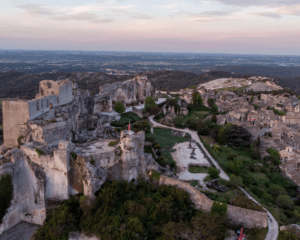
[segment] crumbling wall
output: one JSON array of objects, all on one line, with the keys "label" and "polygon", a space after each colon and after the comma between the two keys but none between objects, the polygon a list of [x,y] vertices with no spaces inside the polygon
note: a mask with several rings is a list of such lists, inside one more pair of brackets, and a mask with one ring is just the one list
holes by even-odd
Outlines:
[{"label": "crumbling wall", "polygon": [[45,193],[45,200],[63,200],[68,199],[71,193],[71,189],[69,189],[68,174],[70,167],[69,163],[70,153],[73,147],[71,142],[61,141],[58,146],[59,149],[53,150],[53,154],[46,154],[39,156],[35,148],[27,144],[21,146],[21,150],[29,157],[31,161],[43,167],[45,174],[46,178]]},{"label": "crumbling wall", "polygon": [[[246,228],[266,228],[268,225],[267,217],[268,219],[267,213],[242,208],[230,205],[228,205],[227,213],[227,217],[231,220],[233,224],[237,225],[241,225]],[[213,201],[193,187],[189,184],[176,179],[170,178],[166,176],[160,176],[159,183],[161,185],[165,185],[176,186],[187,191],[190,195],[191,200],[195,205],[196,209],[200,209],[204,211],[209,212],[211,209]]]},{"label": "crumbling wall", "polygon": [[24,101],[3,101],[2,105],[3,111],[3,119],[4,141],[4,145],[8,148],[12,148],[19,145],[18,144],[19,131],[20,129],[22,124],[26,123],[29,119],[30,117],[28,107],[28,103]]}]

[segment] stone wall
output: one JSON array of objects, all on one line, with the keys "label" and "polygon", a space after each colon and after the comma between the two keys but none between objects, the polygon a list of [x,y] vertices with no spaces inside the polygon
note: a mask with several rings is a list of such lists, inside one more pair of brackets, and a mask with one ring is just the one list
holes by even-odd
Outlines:
[{"label": "stone wall", "polygon": [[49,108],[56,107],[58,104],[58,96],[54,95],[50,95],[37,99],[30,100],[28,101],[29,115],[30,120],[31,120],[49,111],[51,109]]},{"label": "stone wall", "polygon": [[[237,225],[241,225],[246,228],[266,228],[268,225],[267,217],[267,213],[263,212],[255,211],[234,206],[228,205],[227,216],[232,222],[233,224]],[[190,195],[191,200],[195,205],[196,209],[201,210],[208,212],[210,211],[213,203],[213,201],[203,194],[198,190],[189,184],[176,179],[170,178],[166,176],[161,176],[158,184],[165,185],[176,186],[187,191]]]},{"label": "stone wall", "polygon": [[68,103],[72,101],[73,96],[72,91],[72,83],[69,79],[65,79],[65,80],[56,81],[50,80],[44,80],[39,83],[39,94],[36,95],[36,98],[39,99],[45,96],[54,95],[58,96],[58,99],[57,104],[63,105]]},{"label": "stone wall", "polygon": [[17,140],[19,136],[19,132],[21,125],[22,124],[26,123],[29,119],[30,117],[29,113],[28,102],[24,101],[6,101],[4,100],[2,104],[3,112],[3,119],[4,141],[4,145],[8,148],[12,148],[19,145]]}]

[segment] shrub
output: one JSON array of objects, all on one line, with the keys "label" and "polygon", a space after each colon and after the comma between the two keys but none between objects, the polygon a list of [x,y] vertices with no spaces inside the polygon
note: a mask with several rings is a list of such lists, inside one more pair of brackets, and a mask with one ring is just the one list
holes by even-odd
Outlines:
[{"label": "shrub", "polygon": [[185,119],[184,116],[180,115],[177,115],[174,119],[174,125],[177,127],[184,127],[185,123]]},{"label": "shrub", "polygon": [[220,170],[213,167],[210,167],[208,171],[208,173],[211,179],[215,179],[219,178]]},{"label": "shrub", "polygon": [[216,104],[213,104],[211,108],[212,113],[214,114],[218,114],[218,108]]},{"label": "shrub", "polygon": [[243,179],[240,177],[235,176],[237,175],[232,174],[230,177],[230,179],[227,184],[230,187],[235,188],[242,187],[243,185]]},{"label": "shrub", "polygon": [[274,165],[279,166],[281,164],[279,151],[275,149],[271,148],[267,148],[267,153],[271,154],[270,155],[270,157],[269,158]]},{"label": "shrub", "polygon": [[20,147],[20,145],[22,145],[24,144],[20,141],[25,137],[22,135],[20,135],[17,140]]},{"label": "shrub", "polygon": [[154,149],[160,149],[161,148],[159,144],[156,144],[154,147]]},{"label": "shrub", "polygon": [[238,195],[231,198],[230,203],[234,205],[239,207],[248,209],[258,211],[264,211],[262,207],[257,204],[252,200],[242,196]]},{"label": "shrub", "polygon": [[152,115],[156,115],[160,112],[160,108],[157,106],[153,106],[150,108],[150,112],[149,110],[151,117]]},{"label": "shrub", "polygon": [[38,153],[39,157],[43,154],[43,150],[39,150],[41,149],[36,148],[36,152]]},{"label": "shrub", "polygon": [[117,145],[119,142],[119,140],[115,140],[117,141],[113,141],[108,144],[110,147]]},{"label": "shrub", "polygon": [[268,191],[268,193],[274,197],[275,198],[276,198],[280,195],[287,195],[287,194],[286,190],[282,187],[278,185],[274,185],[270,187]]},{"label": "shrub", "polygon": [[227,212],[227,204],[225,203],[221,203],[214,201],[211,209],[211,213],[214,214],[214,213],[219,215],[222,216],[226,216]]},{"label": "shrub", "polygon": [[210,98],[209,97],[208,102],[209,107],[212,107],[215,102],[215,99],[214,98]]},{"label": "shrub", "polygon": [[148,112],[151,108],[152,107],[157,106],[157,105],[154,100],[151,96],[147,96],[149,97],[146,97],[145,102],[145,108]]},{"label": "shrub", "polygon": [[119,101],[115,103],[114,110],[119,113],[121,114],[125,112],[125,108],[124,104],[120,101]]},{"label": "shrub", "polygon": [[279,195],[276,199],[276,204],[280,207],[287,209],[292,209],[294,207],[294,203],[291,198],[287,195]]},{"label": "shrub", "polygon": [[78,160],[77,159],[77,154],[75,152],[71,152],[71,155],[74,161]]},{"label": "shrub", "polygon": [[55,118],[53,119],[52,120],[51,118],[50,123],[56,123],[57,121]]},{"label": "shrub", "polygon": [[2,223],[2,219],[6,213],[7,208],[10,206],[10,202],[12,197],[13,192],[13,188],[11,176],[9,174],[5,174],[0,177],[0,224]]},{"label": "shrub", "polygon": [[93,157],[91,155],[90,162],[93,166],[95,163],[95,161]]},{"label": "shrub", "polygon": [[203,104],[203,98],[202,100],[201,96],[198,92],[194,92],[192,96],[192,102],[194,106],[199,106]]}]

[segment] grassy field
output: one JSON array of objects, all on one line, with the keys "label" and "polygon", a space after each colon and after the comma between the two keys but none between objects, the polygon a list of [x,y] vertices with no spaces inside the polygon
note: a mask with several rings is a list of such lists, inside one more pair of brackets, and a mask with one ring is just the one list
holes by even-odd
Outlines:
[{"label": "grassy field", "polygon": [[221,91],[231,91],[239,93],[243,92],[243,90],[247,88],[249,85],[245,85],[239,88],[235,87],[222,88],[214,90],[218,92]]},{"label": "grassy field", "polygon": [[192,166],[189,167],[189,172],[194,173],[208,173],[208,168],[206,167]]}]

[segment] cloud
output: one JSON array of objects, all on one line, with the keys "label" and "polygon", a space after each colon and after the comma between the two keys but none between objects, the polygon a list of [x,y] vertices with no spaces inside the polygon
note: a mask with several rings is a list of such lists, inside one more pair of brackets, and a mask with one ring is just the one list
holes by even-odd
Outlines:
[{"label": "cloud", "polygon": [[60,21],[67,21],[72,20],[83,21],[87,21],[93,23],[109,23],[115,21],[112,19],[102,19],[98,18],[95,14],[91,13],[83,12],[84,13],[70,14],[66,14],[61,16],[55,17],[52,18],[52,19]]},{"label": "cloud", "polygon": [[60,9],[56,8],[50,8],[50,7],[37,4],[27,4],[25,5],[19,5],[15,7],[26,10],[25,14],[31,17],[37,17],[39,16],[58,21],[67,21],[71,20],[82,21],[87,21],[91,23],[109,23],[114,21],[113,19],[107,18],[100,18],[95,14],[87,11],[92,10],[92,8],[88,6],[84,6],[81,8]]},{"label": "cloud", "polygon": [[271,5],[275,6],[282,5],[296,5],[300,3],[300,0],[215,0],[213,1],[217,1],[227,5],[244,6],[258,6]]},{"label": "cloud", "polygon": [[252,15],[254,15],[273,18],[279,19],[283,17],[279,14],[270,12],[255,12],[257,13],[252,13]]},{"label": "cloud", "polygon": [[36,15],[34,16],[43,15],[55,15],[55,12],[54,12],[48,8],[44,6],[37,4],[28,4],[24,5],[17,5],[16,7],[21,9],[26,10],[26,14],[31,15]]},{"label": "cloud", "polygon": [[300,4],[292,6],[290,6],[286,5],[269,8],[266,7],[262,8],[262,11],[252,12],[250,12],[250,14],[258,16],[268,17],[272,18],[276,18],[278,19],[284,16],[300,16]]},{"label": "cloud", "polygon": [[221,10],[219,11],[203,11],[199,13],[196,13],[188,11],[179,11],[174,13],[171,17],[182,16],[186,16],[195,19],[199,18],[206,19],[210,19],[214,18],[216,19],[219,17],[229,16],[233,14],[235,12],[232,10]]}]

